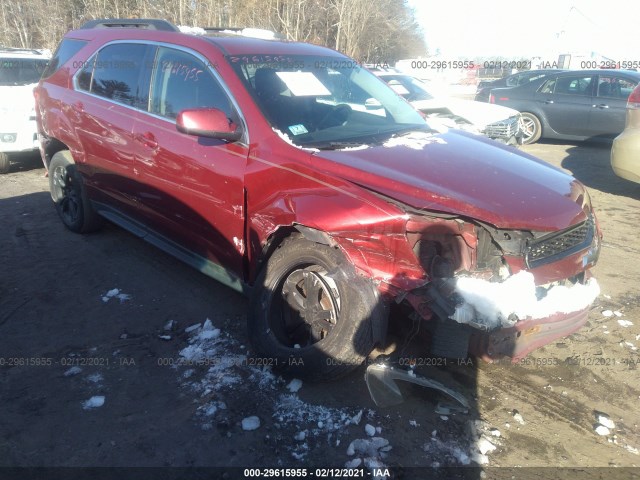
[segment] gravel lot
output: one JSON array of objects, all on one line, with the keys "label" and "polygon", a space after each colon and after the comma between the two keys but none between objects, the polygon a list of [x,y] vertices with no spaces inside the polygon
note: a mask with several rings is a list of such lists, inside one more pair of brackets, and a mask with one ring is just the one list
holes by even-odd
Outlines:
[{"label": "gravel lot", "polygon": [[[640,345],[640,251],[636,234],[640,220],[640,186],[614,177],[609,164],[610,146],[545,142],[522,149],[566,170],[588,186],[605,236],[601,257],[595,272],[603,291],[585,327],[571,337],[535,352],[518,365],[495,364],[449,365],[444,368],[422,367],[419,373],[438,379],[464,393],[474,403],[469,414],[436,415],[435,405],[447,399],[426,389],[407,387],[402,406],[377,409],[368,394],[361,369],[337,383],[316,385],[292,383],[251,362],[244,328],[248,300],[109,223],[100,233],[82,236],[67,232],[55,214],[48,193],[48,182],[37,159],[0,179],[0,467],[35,466],[96,467],[100,466],[179,467],[298,467],[389,466],[392,478],[426,478],[424,471],[411,467],[441,467],[481,464],[485,467],[634,467],[640,464],[640,385],[638,349]],[[606,435],[595,432],[601,412],[613,423]],[[511,478],[512,470],[489,469],[489,478]],[[543,472],[524,469],[517,478],[547,478]],[[475,469],[466,469],[464,478],[488,478]],[[190,365],[184,359],[208,358],[209,365]],[[412,340],[406,351],[419,351],[419,339]],[[245,478],[241,469],[225,478]],[[218,470],[209,470],[210,479],[223,474]],[[547,471],[548,478],[558,478],[558,471]]]}]

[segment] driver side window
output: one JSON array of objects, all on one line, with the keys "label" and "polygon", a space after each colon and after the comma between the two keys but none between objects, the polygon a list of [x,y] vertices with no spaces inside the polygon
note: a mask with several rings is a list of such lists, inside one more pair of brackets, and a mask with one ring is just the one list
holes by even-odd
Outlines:
[{"label": "driver side window", "polygon": [[164,47],[159,47],[154,65],[152,84],[150,112],[171,119],[175,119],[181,110],[195,108],[216,108],[226,113],[229,118],[233,115],[231,105],[224,91],[205,64],[193,55],[183,51]]}]

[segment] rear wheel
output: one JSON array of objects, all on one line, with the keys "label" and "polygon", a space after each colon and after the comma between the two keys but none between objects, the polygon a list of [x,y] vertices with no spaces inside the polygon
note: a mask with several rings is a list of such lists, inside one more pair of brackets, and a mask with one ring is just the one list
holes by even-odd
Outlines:
[{"label": "rear wheel", "polygon": [[354,269],[338,249],[308,241],[298,234],[289,238],[274,252],[258,278],[252,299],[251,315],[248,321],[249,336],[254,347],[273,366],[292,374],[314,380],[328,380],[340,377],[358,367],[373,349],[372,322],[376,322],[375,315],[382,315],[376,288],[372,282],[356,274]]},{"label": "rear wheel", "polygon": [[542,131],[541,125],[540,121],[537,116],[531,113],[527,112],[523,112],[521,115],[522,128],[523,132],[523,144],[531,144],[536,142],[540,139]]},{"label": "rear wheel", "polygon": [[53,156],[49,166],[49,178],[50,192],[59,216],[67,228],[77,233],[87,233],[97,229],[102,225],[101,217],[96,213],[86,195],[81,176],[78,172],[77,168],[69,151],[60,151]]},{"label": "rear wheel", "polygon": [[0,152],[0,174],[4,174],[9,172],[10,168],[10,162],[8,154],[4,153],[5,152]]}]

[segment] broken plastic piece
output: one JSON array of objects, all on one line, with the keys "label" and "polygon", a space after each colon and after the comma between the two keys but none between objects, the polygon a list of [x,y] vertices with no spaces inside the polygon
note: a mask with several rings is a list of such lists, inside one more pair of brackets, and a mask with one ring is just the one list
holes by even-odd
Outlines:
[{"label": "broken plastic piece", "polygon": [[467,409],[469,409],[469,404],[464,396],[434,380],[429,379],[410,373],[406,370],[397,370],[382,364],[372,364],[367,367],[365,375],[365,380],[371,396],[378,407],[385,407],[399,404],[404,401],[403,397],[396,383],[397,380],[407,381],[422,386],[438,390],[446,394],[458,402]]},{"label": "broken plastic piece", "polygon": [[455,404],[450,403],[438,402],[438,403],[434,411],[437,415],[451,415],[457,413],[461,413],[465,414],[468,413],[468,409],[466,407]]}]

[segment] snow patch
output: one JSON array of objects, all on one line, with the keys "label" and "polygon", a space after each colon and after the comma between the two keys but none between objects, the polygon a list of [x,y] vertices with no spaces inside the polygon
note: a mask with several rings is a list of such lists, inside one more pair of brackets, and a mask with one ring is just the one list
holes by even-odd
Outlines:
[{"label": "snow patch", "polygon": [[614,429],[615,428],[615,424],[607,415],[600,413],[602,414],[598,414],[596,418],[598,423],[610,429]]},{"label": "snow patch", "polygon": [[82,403],[82,406],[84,410],[88,410],[101,407],[104,405],[105,401],[105,397],[103,396],[92,396],[91,398],[87,400]]},{"label": "snow patch", "polygon": [[556,285],[549,288],[542,299],[538,299],[536,295],[536,287],[533,274],[526,271],[522,271],[501,282],[490,282],[482,279],[466,277],[459,277],[456,282],[456,290],[463,299],[465,303],[457,307],[456,312],[450,317],[460,323],[475,323],[490,329],[512,326],[516,321],[529,318],[534,319],[546,318],[557,313],[565,314],[582,310],[590,306],[600,293],[600,289],[596,280],[592,278],[585,284],[577,284],[570,287]]},{"label": "snow patch", "polygon": [[522,416],[518,411],[514,411],[513,413],[513,417],[515,421],[522,425],[526,424]]},{"label": "snow patch", "polygon": [[286,387],[291,393],[295,393],[299,391],[302,386],[303,382],[301,380],[297,379],[293,379]]},{"label": "snow patch", "polygon": [[198,324],[194,324],[184,329],[185,333],[190,333],[197,330],[201,328],[202,324],[200,323],[196,323]]},{"label": "snow patch", "polygon": [[222,410],[227,408],[225,403],[220,401],[213,401],[199,407],[198,408],[198,413],[203,416],[207,417],[211,417],[215,415],[218,410]]},{"label": "snow patch", "polygon": [[605,426],[601,425],[597,425],[594,430],[595,432],[596,433],[601,436],[606,436],[610,435],[610,429]]},{"label": "snow patch", "polygon": [[347,455],[352,456],[356,454],[370,458],[386,458],[387,454],[392,448],[389,444],[388,440],[381,437],[371,437],[373,438],[357,439],[351,442],[346,451]]},{"label": "snow patch", "polygon": [[249,416],[251,417],[247,417],[242,420],[242,429],[246,431],[250,431],[258,429],[260,426],[260,419],[256,416]]},{"label": "snow patch", "polygon": [[102,302],[107,303],[111,298],[116,298],[122,303],[131,299],[131,295],[123,293],[117,288],[114,288],[102,295]]},{"label": "snow patch", "polygon": [[624,446],[625,450],[626,450],[631,453],[636,455],[640,455],[640,451],[636,448],[630,445],[627,444]]},{"label": "snow patch", "polygon": [[78,366],[74,366],[65,371],[63,375],[66,377],[74,376],[82,372],[82,368],[81,368]]},{"label": "snow patch", "polygon": [[177,28],[179,29],[181,33],[189,34],[194,35],[206,35],[206,30],[200,27],[191,26],[179,25]]},{"label": "snow patch", "polygon": [[441,144],[446,144],[447,142],[439,136],[430,133],[422,132],[411,132],[411,133],[404,135],[393,137],[386,141],[383,145],[384,147],[389,148],[400,146],[404,146],[416,150],[422,150],[426,145],[434,143]]},{"label": "snow patch", "polygon": [[92,383],[97,384],[101,383],[104,379],[102,375],[99,373],[95,373],[86,377],[86,380]]},{"label": "snow patch", "polygon": [[482,455],[486,455],[486,454],[494,451],[497,447],[490,441],[486,438],[487,437],[482,436],[477,443],[477,447],[479,451]]},{"label": "snow patch", "polygon": [[344,468],[349,469],[354,469],[360,467],[362,464],[362,459],[358,458],[353,458],[355,459],[350,460],[345,463]]},{"label": "snow patch", "polygon": [[617,320],[618,324],[623,327],[626,328],[634,325],[632,321],[627,320],[619,319],[621,320]]}]

